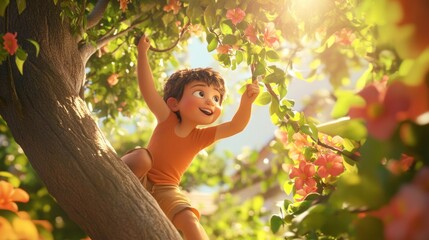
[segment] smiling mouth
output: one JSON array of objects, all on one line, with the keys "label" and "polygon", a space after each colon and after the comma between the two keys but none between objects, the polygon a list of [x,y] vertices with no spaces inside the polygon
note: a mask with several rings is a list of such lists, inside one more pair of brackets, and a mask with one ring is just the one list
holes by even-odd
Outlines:
[{"label": "smiling mouth", "polygon": [[209,116],[213,115],[213,111],[212,111],[208,109],[200,108],[200,111],[206,115]]}]

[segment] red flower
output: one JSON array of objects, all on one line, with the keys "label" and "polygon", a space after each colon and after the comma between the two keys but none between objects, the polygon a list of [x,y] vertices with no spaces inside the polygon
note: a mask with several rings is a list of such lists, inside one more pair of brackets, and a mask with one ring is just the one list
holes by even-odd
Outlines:
[{"label": "red flower", "polygon": [[9,32],[8,32],[3,36],[4,44],[4,48],[10,55],[14,55],[16,52],[18,48],[17,40],[16,38],[17,34],[16,32],[13,34]]},{"label": "red flower", "polygon": [[247,37],[250,42],[255,43],[257,42],[257,38],[256,31],[255,27],[252,25],[248,25],[247,28],[246,28],[244,33],[246,37]]},{"label": "red flower", "polygon": [[410,100],[407,92],[404,91],[405,85],[399,82],[395,82],[386,89],[386,81],[375,83],[368,86],[359,92],[359,95],[365,100],[366,105],[362,107],[352,107],[349,112],[349,116],[352,118],[361,118],[366,119],[368,131],[373,137],[384,140],[390,137],[397,125],[398,121],[403,120],[404,113],[410,108]]},{"label": "red flower", "polygon": [[181,7],[179,6],[181,6],[181,2],[178,0],[169,0],[169,4],[165,6],[164,6],[163,10],[167,12],[172,11],[173,11],[173,14],[177,15]]},{"label": "red flower", "polygon": [[326,178],[330,176],[336,177],[337,176],[344,172],[343,160],[342,157],[336,154],[332,153],[326,153],[328,154],[323,154],[318,157],[314,163],[315,165],[319,166],[317,171],[319,176],[322,178]]},{"label": "red flower", "polygon": [[429,32],[427,31],[429,19],[428,11],[429,9],[429,5],[427,0],[413,0],[415,1],[398,0],[402,8],[402,20],[396,24],[400,26],[405,25],[412,25],[414,30],[413,35],[413,40],[414,46],[418,52],[422,51],[429,46]]},{"label": "red flower", "polygon": [[305,161],[300,161],[298,168],[294,167],[289,175],[290,179],[295,179],[295,185],[296,193],[304,197],[309,194],[309,193],[314,192],[317,190],[317,184],[313,177],[315,173],[315,166],[312,164]]},{"label": "red flower", "polygon": [[275,48],[279,46],[279,39],[276,33],[274,23],[270,22],[271,23],[268,23],[265,29],[264,36],[264,42],[267,46]]},{"label": "red flower", "polygon": [[236,9],[229,9],[226,14],[227,19],[231,20],[234,25],[236,25],[241,22],[244,18],[246,14],[245,13],[242,9],[238,8],[234,8]]}]

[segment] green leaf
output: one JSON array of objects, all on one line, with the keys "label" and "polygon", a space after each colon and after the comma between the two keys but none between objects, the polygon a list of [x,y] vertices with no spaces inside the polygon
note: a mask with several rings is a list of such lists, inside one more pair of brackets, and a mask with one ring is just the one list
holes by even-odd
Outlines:
[{"label": "green leaf", "polygon": [[[286,181],[283,185],[283,189],[287,195],[290,195],[292,193],[293,187],[294,186],[293,182],[289,181]],[[287,209],[286,206],[285,208]]]},{"label": "green leaf", "polygon": [[211,33],[207,35],[207,41],[208,43],[207,48],[208,52],[212,52],[214,50],[218,47],[218,42],[215,34]]},{"label": "green leaf", "polygon": [[221,21],[220,28],[222,33],[226,35],[229,34],[233,34],[233,30],[232,26],[227,22],[229,21],[223,21],[222,23]]},{"label": "green leaf", "polygon": [[353,91],[352,91],[339,90],[335,92],[336,98],[337,96],[337,101],[332,111],[332,116],[335,118],[343,117],[343,116],[347,115],[351,106],[363,106],[365,103],[364,99],[358,95]]},{"label": "green leaf", "polygon": [[3,0],[1,1],[0,2],[0,16],[3,17],[4,17],[6,9],[8,6],[10,2],[9,0]]},{"label": "green leaf", "polygon": [[23,74],[23,67],[24,63],[27,58],[28,54],[24,51],[21,49],[19,47],[15,55],[15,59],[16,65],[18,69],[21,74],[22,76]]},{"label": "green leaf", "polygon": [[335,43],[336,39],[335,35],[331,35],[327,40],[326,43],[327,47],[329,48]]},{"label": "green leaf", "polygon": [[205,10],[204,13],[204,20],[205,24],[207,27],[211,27],[213,26],[215,22],[215,18],[216,10],[214,7],[214,4],[209,4]]},{"label": "green leaf", "polygon": [[236,58],[237,64],[240,64],[243,60],[244,59],[243,52],[241,51],[236,51],[235,60]]},{"label": "green leaf", "polygon": [[0,179],[4,179],[15,187],[19,187],[20,183],[20,182],[19,178],[12,174],[12,173],[4,171],[0,171]]},{"label": "green leaf", "polygon": [[38,43],[39,42],[34,41],[36,40],[31,39],[27,39],[27,41],[28,41],[33,44],[33,45],[36,49],[36,57],[38,57],[40,51],[40,47]]},{"label": "green leaf", "polygon": [[255,101],[255,104],[262,105],[266,105],[270,103],[272,98],[270,94],[268,92],[264,92],[260,94]]},{"label": "green leaf", "polygon": [[228,35],[225,35],[222,41],[223,44],[234,45],[237,41],[237,40],[236,36],[231,34],[226,34]]},{"label": "green leaf", "polygon": [[317,126],[318,131],[332,136],[336,136],[337,135],[346,138],[354,140],[361,140],[365,138],[367,134],[367,130],[362,121],[358,119],[351,119],[347,117],[343,117],[338,119],[321,124]]},{"label": "green leaf", "polygon": [[318,138],[318,132],[317,128],[316,128],[310,124],[305,124],[300,127],[300,128],[302,132],[312,137],[312,139],[317,140]]},{"label": "green leaf", "polygon": [[20,14],[25,10],[26,6],[26,0],[16,0],[18,9],[18,13]]},{"label": "green leaf", "polygon": [[283,221],[281,217],[277,215],[273,215],[270,220],[270,226],[271,230],[273,233],[277,233],[280,228],[283,225]]},{"label": "green leaf", "polygon": [[265,75],[266,70],[265,69],[265,65],[261,63],[258,63],[256,66],[255,70],[253,74],[254,76]]},{"label": "green leaf", "polygon": [[280,57],[277,52],[273,50],[270,50],[266,52],[266,54],[267,60],[271,61],[275,61],[280,59]]}]

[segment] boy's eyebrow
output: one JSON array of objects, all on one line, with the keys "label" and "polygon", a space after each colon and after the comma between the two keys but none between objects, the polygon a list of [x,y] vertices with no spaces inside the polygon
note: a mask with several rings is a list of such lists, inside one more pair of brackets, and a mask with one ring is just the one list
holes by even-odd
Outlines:
[{"label": "boy's eyebrow", "polygon": [[[205,83],[196,83],[190,86],[191,89],[198,87],[207,87],[211,86]],[[220,91],[217,89],[215,90],[218,91],[219,94],[221,95]]]},{"label": "boy's eyebrow", "polygon": [[203,83],[196,83],[192,85],[191,88],[198,87],[204,87],[209,86],[207,84]]}]

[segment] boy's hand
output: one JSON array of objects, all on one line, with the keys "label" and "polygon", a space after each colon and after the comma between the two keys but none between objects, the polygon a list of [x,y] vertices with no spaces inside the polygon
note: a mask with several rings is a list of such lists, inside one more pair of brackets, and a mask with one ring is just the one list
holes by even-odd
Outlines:
[{"label": "boy's hand", "polygon": [[256,78],[251,84],[247,84],[245,93],[249,100],[252,102],[256,99],[259,94],[260,91],[258,81]]},{"label": "boy's hand", "polygon": [[138,46],[137,44],[138,51],[143,53],[147,53],[147,52],[150,47],[150,45],[149,38],[143,35],[138,42]]}]

